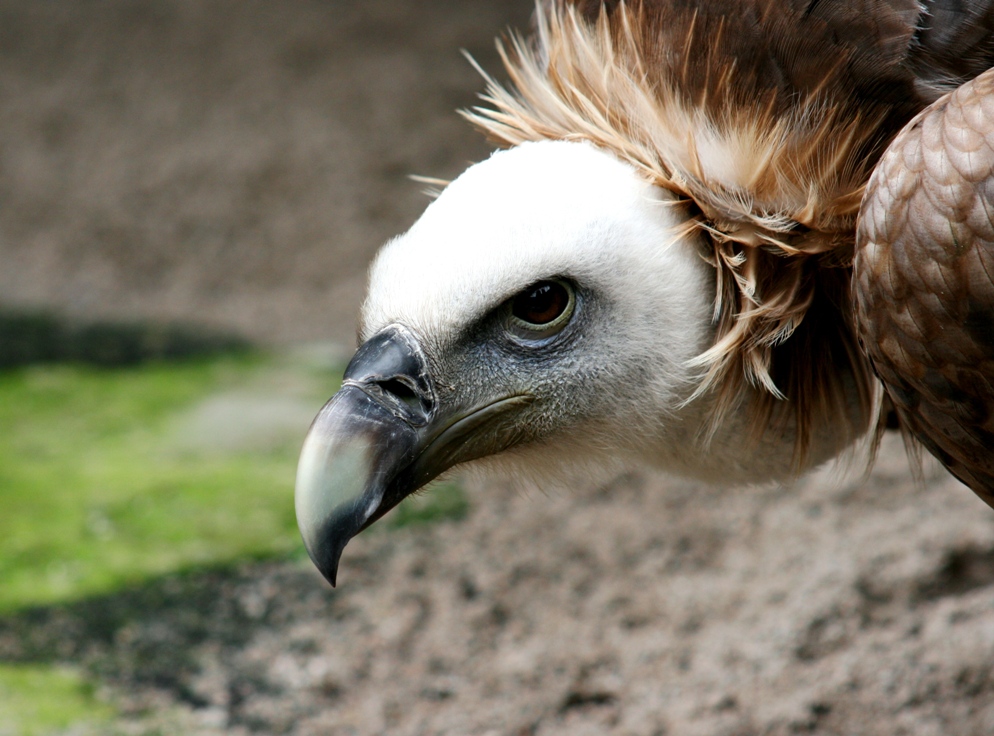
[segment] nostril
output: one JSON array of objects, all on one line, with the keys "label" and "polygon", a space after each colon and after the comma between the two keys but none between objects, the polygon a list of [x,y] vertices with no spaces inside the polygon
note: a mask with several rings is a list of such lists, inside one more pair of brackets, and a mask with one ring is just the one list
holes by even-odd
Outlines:
[{"label": "nostril", "polygon": [[376,382],[382,390],[394,396],[400,400],[413,410],[423,410],[422,400],[417,393],[410,387],[404,383],[395,379]]}]

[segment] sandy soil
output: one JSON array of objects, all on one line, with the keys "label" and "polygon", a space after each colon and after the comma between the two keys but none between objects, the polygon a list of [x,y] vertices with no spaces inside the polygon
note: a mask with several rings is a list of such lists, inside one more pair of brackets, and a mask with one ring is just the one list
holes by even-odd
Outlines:
[{"label": "sandy soil", "polygon": [[[933,469],[914,484],[898,442],[890,437],[871,477],[837,481],[820,472],[789,488],[726,491],[638,473],[590,490],[521,493],[497,483],[474,486],[471,516],[463,522],[363,534],[347,550],[337,591],[332,592],[306,562],[267,563],[160,580],[120,595],[0,619],[0,659],[74,663],[111,687],[130,715],[120,728],[134,732],[159,724],[165,733],[302,734],[604,734],[746,736],[755,734],[984,735],[994,733],[994,513],[943,472]],[[192,319],[234,328],[268,342],[350,338],[365,265],[377,245],[413,219],[425,201],[405,173],[450,176],[488,150],[451,110],[471,103],[480,82],[455,50],[463,46],[495,69],[490,39],[508,23],[525,24],[530,2],[265,2],[123,1],[0,4],[0,298],[5,303],[49,305],[72,314]]]}]

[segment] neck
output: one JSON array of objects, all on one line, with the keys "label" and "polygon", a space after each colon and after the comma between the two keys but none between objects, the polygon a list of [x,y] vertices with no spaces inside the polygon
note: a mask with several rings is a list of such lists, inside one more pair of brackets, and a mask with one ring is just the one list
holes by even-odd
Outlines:
[{"label": "neck", "polygon": [[788,400],[776,400],[771,413],[769,406],[769,397],[751,386],[740,395],[738,405],[729,411],[720,405],[721,398],[714,391],[693,399],[669,422],[664,437],[644,448],[641,459],[662,470],[716,484],[731,485],[790,480],[838,456],[865,434],[872,418],[854,379],[851,375],[841,381],[846,390],[840,400],[822,410],[810,423],[805,443],[798,444],[799,416]]}]

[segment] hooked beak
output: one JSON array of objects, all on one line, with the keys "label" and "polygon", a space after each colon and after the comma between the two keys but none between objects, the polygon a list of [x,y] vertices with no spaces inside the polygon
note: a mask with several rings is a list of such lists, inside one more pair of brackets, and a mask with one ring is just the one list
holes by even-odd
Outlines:
[{"label": "hooked beak", "polygon": [[342,388],[320,411],[306,436],[298,465],[295,498],[297,520],[309,557],[334,587],[341,554],[348,541],[420,487],[454,465],[498,452],[516,443],[519,437],[509,417],[533,400],[530,395],[511,395],[465,406],[455,398],[441,403],[435,390],[426,359],[415,337],[402,326],[392,326],[377,334],[361,346],[346,369]]}]

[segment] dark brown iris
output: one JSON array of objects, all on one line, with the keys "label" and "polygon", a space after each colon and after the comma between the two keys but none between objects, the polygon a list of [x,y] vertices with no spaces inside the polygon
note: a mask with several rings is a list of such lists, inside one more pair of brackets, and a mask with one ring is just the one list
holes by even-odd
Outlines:
[{"label": "dark brown iris", "polygon": [[540,281],[515,296],[512,302],[512,314],[517,318],[529,324],[540,326],[551,323],[564,313],[570,302],[570,297],[566,288],[562,283],[555,281]]}]

